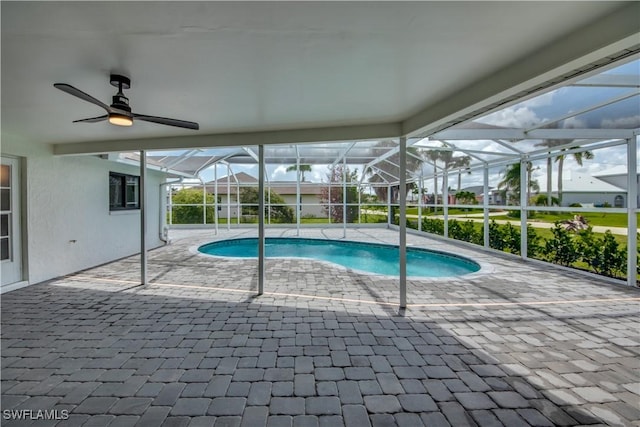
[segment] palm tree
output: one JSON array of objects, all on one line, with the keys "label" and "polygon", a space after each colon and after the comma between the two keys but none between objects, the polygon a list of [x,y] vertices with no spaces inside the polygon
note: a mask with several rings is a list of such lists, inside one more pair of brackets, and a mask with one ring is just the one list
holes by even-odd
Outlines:
[{"label": "palm tree", "polygon": [[[562,183],[563,171],[563,166],[565,158],[565,154],[561,154],[556,157],[556,161],[558,162],[558,193],[557,198],[560,206],[562,202],[562,197],[563,187]],[[580,152],[573,153],[573,157],[576,162],[579,166],[583,166],[583,160],[585,159],[590,160],[594,158],[593,152],[588,151]],[[560,151],[567,151],[564,149]],[[576,146],[571,148],[577,148]]]},{"label": "palm tree", "polygon": [[497,189],[502,190],[505,195],[505,200],[509,195],[511,192],[511,198],[517,198],[519,201],[519,197],[515,197],[514,194],[519,196],[521,183],[520,174],[521,165],[519,162],[511,165],[507,166],[504,172],[504,177],[498,184]]},{"label": "palm tree", "polygon": [[[555,161],[558,162],[558,176],[557,180],[558,194],[557,200],[559,206],[562,201],[563,182],[562,184],[563,172],[563,167],[565,156],[561,154],[557,156]],[[547,203],[550,207],[553,201],[552,194],[552,159],[550,155],[552,150],[550,150],[547,160]],[[551,148],[552,148],[572,142],[574,139],[547,139],[536,145]],[[579,166],[582,166],[584,159],[590,160],[594,157],[593,153],[589,151],[573,153],[573,158]],[[544,127],[548,129],[557,129],[559,124],[555,123],[554,124]],[[571,147],[570,149],[578,148],[577,146],[575,147]],[[568,149],[563,149],[560,151],[565,151]]]},{"label": "palm tree", "polygon": [[[311,166],[307,164],[299,164],[299,169],[301,173],[301,181],[305,182],[305,177],[304,173],[307,172],[311,172],[312,170]],[[297,169],[297,165],[290,165],[286,170],[286,172],[296,171]]]},{"label": "palm tree", "polygon": [[[433,162],[434,170],[434,188],[437,189],[438,187],[436,162],[441,161],[444,165],[443,170],[447,170],[456,168],[460,168],[458,175],[458,192],[461,187],[461,178],[462,168],[469,166],[472,158],[468,156],[453,156],[453,151],[449,149],[447,150],[432,150],[426,151],[425,156],[428,159]],[[441,188],[444,194],[444,181]],[[448,146],[443,144],[443,148]],[[436,198],[436,204],[437,202],[437,196]]]},{"label": "palm tree", "polygon": [[436,166],[437,161],[441,159],[441,152],[438,150],[430,150],[424,152],[424,156],[433,163],[434,179],[434,203],[436,206],[434,206],[434,214],[437,213],[437,194],[438,189],[437,168],[437,164]]},{"label": "palm tree", "polygon": [[458,168],[458,174],[457,191],[461,191],[461,181],[462,169],[470,167],[471,157],[466,155],[462,156],[454,157],[451,163],[451,168]]},{"label": "palm tree", "polygon": [[[498,183],[498,189],[504,189],[504,192],[507,196],[510,192],[512,194],[511,198],[517,203],[519,204],[521,192],[521,181],[520,177],[521,167],[521,163],[520,162],[507,166],[505,171],[503,180]],[[539,185],[537,181],[530,178],[533,168],[531,162],[527,162],[527,173],[528,177],[527,194],[527,201],[529,198],[531,190],[539,190]]]}]

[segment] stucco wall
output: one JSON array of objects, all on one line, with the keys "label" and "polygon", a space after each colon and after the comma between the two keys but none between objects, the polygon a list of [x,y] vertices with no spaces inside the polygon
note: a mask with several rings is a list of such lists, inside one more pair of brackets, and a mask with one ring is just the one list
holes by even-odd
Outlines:
[{"label": "stucco wall", "polygon": [[[27,207],[28,279],[31,284],[80,270],[139,252],[140,244],[140,210],[113,213],[109,212],[109,171],[139,175],[139,168],[92,157],[56,157],[49,155],[27,156],[26,187]],[[159,223],[159,187],[164,175],[149,170],[147,176],[148,248],[162,245],[158,235]]]},{"label": "stucco wall", "polygon": [[623,197],[624,202],[622,207],[627,207],[627,196],[625,192],[613,193],[585,193],[563,192],[562,206],[568,206],[574,203],[586,204],[601,205],[607,202],[613,207],[615,206],[615,197],[619,195]]}]

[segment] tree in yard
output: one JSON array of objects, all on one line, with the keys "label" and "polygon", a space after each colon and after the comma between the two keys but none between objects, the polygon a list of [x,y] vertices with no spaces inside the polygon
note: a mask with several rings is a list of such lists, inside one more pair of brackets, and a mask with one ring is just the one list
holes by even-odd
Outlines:
[{"label": "tree in yard", "polygon": [[[438,201],[437,193],[438,189],[437,165],[437,161],[441,159],[441,152],[437,150],[430,150],[425,152],[424,151],[424,156],[429,160],[430,160],[433,166],[434,178],[434,203],[437,205]],[[437,213],[437,206],[434,206],[434,213]]]},{"label": "tree in yard", "polygon": [[[172,202],[171,217],[172,224],[203,224],[204,220],[203,215],[203,192],[202,188],[183,188],[172,193],[171,198]],[[214,207],[208,207],[206,213],[206,223],[214,223],[214,218],[215,212]],[[209,205],[214,204],[214,196],[207,192],[205,201]]]},{"label": "tree in yard", "polygon": [[476,198],[475,193],[468,191],[458,191],[455,195],[457,203],[465,205],[468,205],[477,204],[478,202]]},{"label": "tree in yard", "polygon": [[[385,159],[375,164],[373,168],[369,168],[366,172],[369,176],[368,182],[372,183],[382,183],[391,180],[399,180],[399,174],[400,170],[399,165],[400,156],[398,152]],[[407,147],[406,168],[407,172],[413,172],[419,170],[422,164],[421,156],[417,149],[413,147]],[[374,186],[373,189],[380,201],[386,202],[388,198],[388,186]],[[394,141],[387,140],[376,143],[375,148],[387,148],[392,149],[398,146]],[[399,195],[399,185],[391,185],[391,203],[398,203]],[[410,191],[413,183],[407,183],[406,192]]]},{"label": "tree in yard", "polygon": [[[460,191],[461,189],[461,179],[463,168],[466,169],[470,166],[471,158],[472,157],[464,155],[466,156],[458,156],[453,158],[450,164],[453,169],[458,168],[458,173],[457,190]],[[472,173],[469,170],[468,173]]]},{"label": "tree in yard", "polygon": [[[538,146],[550,148],[549,155],[547,159],[547,204],[552,206],[552,161],[551,152],[553,148],[570,143],[574,140],[572,139],[547,139],[538,144]],[[558,164],[557,188],[558,194],[557,193],[558,205],[561,205],[563,188],[563,169],[565,158],[565,154],[559,154],[555,160]],[[594,158],[593,152],[589,151],[573,153],[573,158],[579,166],[582,166],[584,160],[589,160]],[[555,129],[559,128],[557,123],[545,127],[548,129]],[[563,152],[567,150],[566,148],[559,151]],[[569,148],[572,149],[577,148],[577,146]]]},{"label": "tree in yard", "polygon": [[[265,191],[265,200],[270,199],[271,204],[270,211],[271,220],[274,222],[285,223],[293,223],[295,220],[294,210],[286,205],[285,200],[277,193],[273,191],[270,191],[270,196],[267,196]],[[243,212],[249,215],[257,216],[258,214],[259,195],[257,187],[242,187],[240,191],[240,200],[243,205]],[[269,215],[269,209],[265,204],[265,215]]]},{"label": "tree in yard", "polygon": [[[301,181],[304,182],[305,180],[305,172],[311,172],[312,170],[311,166],[307,164],[301,164],[300,163],[299,168],[301,175]],[[296,171],[297,169],[297,165],[290,165],[286,170],[286,172]]]},{"label": "tree in yard", "polygon": [[[556,160],[558,164],[558,197],[559,205],[561,205],[562,201],[563,186],[562,182],[563,174],[563,168],[565,157],[564,153],[560,155],[558,157],[557,155]],[[593,152],[588,151],[578,152],[572,154],[573,158],[579,166],[583,166],[583,160],[589,160],[594,158]],[[566,152],[566,149],[561,150]]]},{"label": "tree in yard", "polygon": [[[533,197],[530,201],[531,205],[538,206],[548,206],[549,200],[548,195],[542,194],[538,194],[537,196]],[[557,198],[552,196],[551,199],[552,206],[554,205],[558,206],[559,202]]]},{"label": "tree in yard", "polygon": [[[520,204],[521,186],[521,180],[520,176],[521,172],[521,163],[519,162],[508,166],[505,170],[503,179],[498,184],[498,189],[502,189],[505,195],[511,198],[512,201],[516,204]],[[527,194],[529,195],[532,190],[539,190],[539,185],[536,180],[530,179],[533,168],[531,162],[526,162],[527,166],[527,173],[529,177],[527,188]]]},{"label": "tree in yard", "polygon": [[343,177],[346,178],[346,201],[347,205],[346,214],[346,222],[351,223],[357,220],[359,211],[358,200],[357,173],[357,169],[351,172],[348,167],[344,170],[342,165],[336,165],[327,175],[328,180],[332,186],[321,187],[320,202],[332,221],[338,223],[343,221]]},{"label": "tree in yard", "polygon": [[[436,193],[438,188],[437,169],[437,162],[444,163],[443,170],[458,169],[458,179],[457,190],[460,191],[461,187],[461,177],[463,168],[467,168],[470,164],[471,160],[471,156],[453,156],[454,152],[452,149],[442,150],[432,149],[424,152],[424,157],[430,161],[433,165],[434,173],[434,186]],[[443,179],[442,190],[444,194],[444,181]],[[450,148],[443,144],[442,148]],[[435,198],[437,204],[437,194]]]}]

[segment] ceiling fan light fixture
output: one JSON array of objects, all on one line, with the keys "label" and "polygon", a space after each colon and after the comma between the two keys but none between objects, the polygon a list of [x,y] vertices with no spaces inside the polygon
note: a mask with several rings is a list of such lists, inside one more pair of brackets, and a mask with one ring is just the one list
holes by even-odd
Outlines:
[{"label": "ceiling fan light fixture", "polygon": [[118,92],[112,98],[112,104],[108,105],[102,102],[90,95],[66,83],[54,83],[54,87],[70,95],[100,107],[105,110],[107,114],[96,117],[87,118],[73,121],[75,123],[96,123],[108,120],[109,123],[117,126],[128,127],[132,126],[134,117],[138,120],[186,129],[199,130],[199,123],[170,118],[133,113],[129,104],[129,100],[123,93],[123,89],[130,89],[131,83],[130,78],[120,75],[113,74],[110,78],[111,85],[117,88]]},{"label": "ceiling fan light fixture", "polygon": [[132,126],[133,122],[133,119],[129,116],[123,114],[117,113],[110,113],[109,116],[108,120],[111,124],[119,126]]}]

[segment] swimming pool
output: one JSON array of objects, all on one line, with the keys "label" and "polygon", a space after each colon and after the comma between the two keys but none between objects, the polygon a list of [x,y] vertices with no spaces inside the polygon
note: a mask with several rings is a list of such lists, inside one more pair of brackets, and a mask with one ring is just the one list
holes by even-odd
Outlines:
[{"label": "swimming pool", "polygon": [[[265,247],[265,256],[269,258],[307,258],[329,262],[356,270],[383,275],[399,275],[399,250],[397,246],[372,243],[302,238],[266,238]],[[457,276],[472,273],[480,270],[480,265],[470,259],[447,253],[418,248],[407,247],[407,276],[414,277],[444,277]],[[257,258],[257,238],[240,238],[208,243],[197,248],[199,252],[209,255],[221,257]]]}]

